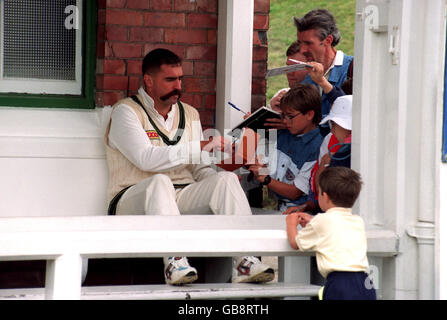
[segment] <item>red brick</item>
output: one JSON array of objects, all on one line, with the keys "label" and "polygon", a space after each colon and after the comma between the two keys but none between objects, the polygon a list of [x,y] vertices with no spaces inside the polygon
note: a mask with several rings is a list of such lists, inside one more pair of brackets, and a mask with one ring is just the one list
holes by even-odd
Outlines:
[{"label": "red brick", "polygon": [[252,112],[256,110],[262,106],[265,106],[266,102],[266,100],[265,95],[252,95],[251,99],[251,103],[252,109],[251,107]]},{"label": "red brick", "polygon": [[174,27],[185,28],[185,13],[159,12],[150,12],[144,14],[144,26],[167,27]]},{"label": "red brick", "polygon": [[198,14],[190,13],[192,14],[188,14],[188,27],[191,28],[217,28],[217,24],[218,20],[217,15],[213,14]]},{"label": "red brick", "polygon": [[264,78],[266,74],[266,63],[264,62],[254,62],[252,65],[252,75],[253,77],[257,77]]},{"label": "red brick", "polygon": [[108,41],[105,41],[104,44],[104,57],[113,57],[114,55],[112,47],[112,43]]},{"label": "red brick", "polygon": [[265,79],[261,80],[262,79],[256,79],[256,81],[252,81],[252,94],[256,94],[265,95],[266,93],[266,81]]},{"label": "red brick", "polygon": [[175,0],[174,3],[174,10],[177,11],[194,11],[195,9],[195,2],[191,2],[190,0]]},{"label": "red brick", "polygon": [[96,75],[96,90],[103,90],[104,88],[104,75]]},{"label": "red brick", "polygon": [[99,107],[103,107],[104,106],[103,101],[103,92],[101,92],[97,91],[95,95],[95,106]]},{"label": "red brick", "polygon": [[106,0],[106,4],[107,8],[124,8],[126,0]]},{"label": "red brick", "polygon": [[217,13],[217,0],[197,0],[197,11],[200,12],[204,12]]},{"label": "red brick", "polygon": [[202,125],[202,126],[204,129],[205,130],[209,128],[214,128],[215,112],[213,111],[201,111],[199,112]]},{"label": "red brick", "polygon": [[189,61],[183,61],[182,63],[182,67],[184,76],[192,76],[194,71],[192,70],[194,70],[193,66],[193,62]]},{"label": "red brick", "polygon": [[213,60],[213,61],[217,59],[217,46],[191,46],[186,49],[186,59],[199,60]]},{"label": "red brick", "polygon": [[99,74],[104,74],[104,60],[99,58],[97,58],[96,63],[96,72],[97,76]]},{"label": "red brick", "polygon": [[185,91],[185,92],[192,93],[206,93],[215,92],[215,79],[197,78],[184,78],[183,83],[183,87]]},{"label": "red brick", "polygon": [[268,46],[254,46],[253,49],[253,61],[267,61],[268,57]]},{"label": "red brick", "polygon": [[139,44],[125,43],[110,43],[110,48],[112,52],[111,52],[113,57],[122,58],[138,58],[142,57],[142,51],[143,45]]},{"label": "red brick", "polygon": [[98,10],[99,9],[105,9],[106,7],[106,0],[98,0],[97,3]]},{"label": "red brick", "polygon": [[125,60],[115,60],[105,59],[104,62],[104,73],[107,74],[115,74],[124,75],[126,72],[126,65],[124,61]]},{"label": "red brick", "polygon": [[174,45],[162,43],[163,44],[157,43],[149,43],[151,44],[146,44],[144,48],[144,56],[149,52],[157,48],[164,48],[172,51],[175,53],[182,59],[184,58],[184,54],[185,48],[183,45]]},{"label": "red brick", "polygon": [[130,76],[129,79],[129,85],[128,89],[134,91],[138,91],[141,85],[142,79],[140,76]]},{"label": "red brick", "polygon": [[128,76],[122,76],[104,75],[104,90],[127,90],[128,86]]},{"label": "red brick", "polygon": [[261,43],[258,32],[254,31],[256,32],[253,32],[253,43],[254,47],[256,45],[261,45]]},{"label": "red brick", "polygon": [[126,27],[114,25],[107,25],[105,28],[105,34],[106,40],[119,41],[127,41],[128,39],[128,28]]},{"label": "red brick", "polygon": [[268,30],[269,26],[269,16],[267,15],[254,14],[254,29],[257,30]]},{"label": "red brick", "polygon": [[105,41],[105,26],[103,25],[98,25],[97,28],[97,42],[101,42]]},{"label": "red brick", "polygon": [[98,19],[98,25],[104,25],[106,22],[106,10],[102,9],[99,9],[98,12],[98,16],[97,21]]},{"label": "red brick", "polygon": [[208,30],[208,38],[207,40],[208,44],[217,44],[217,30],[215,29],[211,29],[213,30]]},{"label": "red brick", "polygon": [[122,91],[117,91],[113,92],[103,92],[102,95],[102,105],[105,106],[109,106],[113,105],[118,101],[124,98],[125,96],[124,92]]},{"label": "red brick", "polygon": [[97,58],[101,58],[105,57],[105,43],[103,40],[102,42],[98,42],[96,46],[96,56]]},{"label": "red brick", "polygon": [[156,42],[162,42],[164,37],[163,29],[157,28],[148,28],[138,27],[134,27],[130,29],[130,41]]},{"label": "red brick", "polygon": [[168,11],[172,10],[172,4],[171,0],[155,0],[157,1],[152,1],[152,9],[157,11],[158,10],[164,11]]},{"label": "red brick", "polygon": [[205,97],[205,108],[211,110],[215,110],[216,108],[216,95],[208,95],[206,96]]},{"label": "red brick", "polygon": [[254,0],[254,11],[256,12],[265,13],[269,13],[270,11],[270,0]]},{"label": "red brick", "polygon": [[207,41],[207,30],[196,30],[174,29],[166,29],[165,32],[165,41],[168,43],[176,43],[199,44],[205,44]]},{"label": "red brick", "polygon": [[194,63],[194,75],[199,76],[215,76],[216,74],[216,63],[212,62],[203,62],[197,61],[195,62]]},{"label": "red brick", "polygon": [[150,0],[127,0],[126,8],[139,9],[149,9],[150,7]]},{"label": "red brick", "polygon": [[115,10],[107,10],[106,15],[106,23],[109,24],[120,25],[135,26],[139,26],[143,25],[143,14],[140,12],[135,11]]},{"label": "red brick", "polygon": [[142,73],[142,60],[128,60],[127,62],[127,66],[128,74],[130,75],[134,74],[141,75]]},{"label": "red brick", "polygon": [[200,109],[202,106],[202,95],[186,93],[183,93],[181,99],[181,101],[186,103],[198,109]]}]

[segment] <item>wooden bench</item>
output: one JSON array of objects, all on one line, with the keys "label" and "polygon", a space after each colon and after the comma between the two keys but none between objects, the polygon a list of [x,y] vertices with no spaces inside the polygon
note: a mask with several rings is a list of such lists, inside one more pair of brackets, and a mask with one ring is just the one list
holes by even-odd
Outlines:
[{"label": "wooden bench", "polygon": [[[0,297],[4,299],[119,299],[183,299],[264,297],[315,296],[320,288],[306,283],[281,282],[270,284],[193,284],[180,287],[161,285],[156,286],[106,287],[81,287],[83,268],[88,258],[159,257],[170,255],[213,257],[227,257],[247,255],[288,257],[309,255],[294,251],[288,244],[285,228],[285,216],[277,215],[258,215],[243,217],[202,215],[185,216],[115,216],[0,218],[0,260],[47,260],[46,289],[26,289],[0,290]],[[368,254],[372,256],[390,257],[398,254],[398,239],[393,232],[382,230],[369,230],[368,235]],[[297,272],[293,265],[279,269],[280,273]]]}]

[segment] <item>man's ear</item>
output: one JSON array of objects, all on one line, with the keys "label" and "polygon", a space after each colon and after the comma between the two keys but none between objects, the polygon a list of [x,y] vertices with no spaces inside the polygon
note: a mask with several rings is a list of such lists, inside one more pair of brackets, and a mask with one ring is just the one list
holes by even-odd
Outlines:
[{"label": "man's ear", "polygon": [[332,35],[328,35],[323,42],[324,42],[330,46],[332,46],[333,41],[333,37]]},{"label": "man's ear", "polygon": [[143,82],[144,82],[146,88],[148,89],[152,88],[153,82],[153,77],[148,74],[144,74],[143,78]]}]

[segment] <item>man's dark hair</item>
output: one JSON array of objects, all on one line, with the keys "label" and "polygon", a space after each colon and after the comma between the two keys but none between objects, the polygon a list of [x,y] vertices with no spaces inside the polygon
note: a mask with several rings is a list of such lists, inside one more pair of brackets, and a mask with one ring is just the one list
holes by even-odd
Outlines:
[{"label": "man's dark hair", "polygon": [[340,42],[341,36],[336,24],[335,18],[328,10],[324,9],[315,9],[308,12],[307,14],[300,18],[294,17],[294,23],[297,28],[298,32],[300,32],[314,29],[319,31],[319,39],[322,41],[328,37],[326,36],[332,35],[333,39],[332,46],[334,47]]},{"label": "man's dark hair", "polygon": [[280,100],[280,109],[284,111],[285,108],[291,108],[300,112],[303,114],[307,114],[310,111],[314,111],[313,123],[318,125],[321,120],[321,113],[322,99],[320,94],[318,90],[314,85],[297,83],[295,87],[290,89]]},{"label": "man's dark hair", "polygon": [[162,48],[158,48],[151,51],[144,57],[142,65],[142,72],[143,76],[148,73],[152,73],[157,72],[160,70],[161,65],[165,64],[170,65],[181,65],[181,58],[173,52],[167,49]]},{"label": "man's dark hair", "polygon": [[351,169],[344,167],[328,167],[322,171],[319,177],[319,187],[321,193],[325,192],[328,196],[334,205],[339,207],[350,208],[353,206],[361,190],[362,183],[360,174]]},{"label": "man's dark hair", "polygon": [[286,56],[288,56],[288,57],[297,53],[299,53],[299,52],[301,48],[301,43],[297,40],[298,41],[294,41],[288,48],[286,52]]}]

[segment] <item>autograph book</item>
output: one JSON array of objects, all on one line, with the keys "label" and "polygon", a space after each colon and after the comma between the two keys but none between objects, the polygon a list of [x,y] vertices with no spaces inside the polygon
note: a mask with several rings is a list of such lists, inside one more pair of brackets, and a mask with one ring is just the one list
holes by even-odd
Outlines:
[{"label": "autograph book", "polygon": [[235,143],[235,147],[230,157],[228,157],[215,165],[219,167],[228,171],[233,171],[243,166],[247,166],[255,163],[256,155],[256,151],[259,139],[260,136],[254,131],[248,128],[244,129],[238,143]]},{"label": "autograph book", "polygon": [[265,107],[261,107],[252,114],[247,118],[242,121],[229,132],[229,135],[234,136],[238,136],[243,128],[249,128],[253,130],[266,129],[271,129],[271,127],[264,126],[266,119],[275,118],[280,119],[281,115],[280,113]]}]

